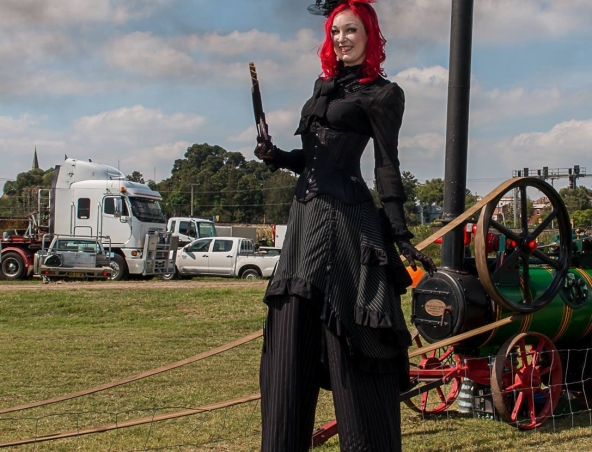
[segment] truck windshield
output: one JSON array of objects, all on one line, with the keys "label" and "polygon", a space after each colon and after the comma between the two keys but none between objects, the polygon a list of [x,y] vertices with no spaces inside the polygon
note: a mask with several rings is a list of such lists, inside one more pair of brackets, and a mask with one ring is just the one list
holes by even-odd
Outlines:
[{"label": "truck windshield", "polygon": [[215,227],[213,223],[205,222],[198,222],[199,233],[199,237],[213,237],[217,236]]},{"label": "truck windshield", "polygon": [[167,223],[158,201],[146,198],[130,197],[129,199],[133,216],[140,221],[158,223]]}]

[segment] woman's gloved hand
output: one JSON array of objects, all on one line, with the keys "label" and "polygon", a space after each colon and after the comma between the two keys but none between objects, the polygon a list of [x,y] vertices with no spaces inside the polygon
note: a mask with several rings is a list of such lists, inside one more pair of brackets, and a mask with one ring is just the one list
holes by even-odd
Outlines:
[{"label": "woman's gloved hand", "polygon": [[430,257],[424,254],[415,248],[409,241],[405,240],[398,240],[396,244],[401,254],[405,257],[407,261],[414,271],[417,270],[416,260],[422,263],[423,267],[428,273],[431,277],[437,270],[436,266]]},{"label": "woman's gloved hand", "polygon": [[272,143],[270,139],[265,140],[259,141],[255,149],[254,153],[256,157],[262,160],[266,163],[269,163],[277,158],[278,148]]}]

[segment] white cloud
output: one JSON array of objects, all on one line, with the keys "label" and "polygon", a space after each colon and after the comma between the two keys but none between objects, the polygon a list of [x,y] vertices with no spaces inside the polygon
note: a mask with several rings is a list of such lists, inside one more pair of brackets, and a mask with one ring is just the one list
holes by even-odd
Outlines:
[{"label": "white cloud", "polygon": [[131,19],[148,16],[158,7],[171,1],[169,0],[137,0],[133,2],[122,0],[3,0],[0,4],[0,28],[15,28],[31,26],[69,26],[73,25],[80,26],[87,23],[105,22],[123,23]]},{"label": "white cloud", "polygon": [[221,35],[217,33],[210,33],[203,35],[193,35],[182,38],[189,49],[196,50],[207,54],[221,56],[241,56],[248,52],[256,51],[267,57],[282,56],[292,58],[302,52],[311,50],[316,52],[319,44],[318,37],[309,29],[301,29],[294,34],[294,39],[282,40],[280,34],[264,32],[254,29],[246,32],[235,31],[225,35]]},{"label": "white cloud", "polygon": [[205,118],[194,114],[177,113],[170,115],[165,115],[160,109],[149,109],[139,105],[131,107],[124,107],[114,110],[103,112],[96,115],[81,117],[72,126],[73,133],[72,138],[81,142],[104,143],[117,143],[142,147],[148,144],[154,144],[155,138],[167,141],[178,134],[193,134],[205,123]]},{"label": "white cloud", "polygon": [[25,115],[17,118],[6,116],[0,116],[0,158],[3,162],[0,177],[13,177],[20,172],[29,170],[35,146],[37,147],[41,167],[47,169],[61,162],[65,154],[72,158],[87,159],[118,167],[126,174],[136,171],[143,173],[146,179],[152,179],[156,169],[157,181],[168,177],[174,160],[183,157],[186,150],[192,143],[196,142],[195,135],[204,124],[204,118],[193,114],[178,113],[167,115],[157,109],[149,109],[138,105],[104,112],[91,116],[82,117],[75,121],[69,131],[55,132],[47,127],[46,118],[38,118]]},{"label": "white cloud", "polygon": [[530,91],[522,87],[503,91],[497,88],[491,91],[485,92],[478,90],[474,93],[473,106],[471,113],[471,122],[473,126],[489,125],[502,119],[516,117],[539,116],[557,109],[568,101],[568,95],[562,92],[557,88],[534,90]]},{"label": "white cloud", "polygon": [[137,32],[114,38],[101,49],[105,59],[113,68],[150,78],[182,78],[186,83],[227,82],[245,79],[247,61],[256,60],[259,73],[264,75],[267,82],[285,80],[286,74],[290,73],[290,79],[298,83],[301,79],[300,75],[306,74],[308,82],[309,74],[320,67],[316,51],[318,44],[314,39],[311,30],[302,30],[296,33],[293,40],[282,41],[279,35],[254,30],[246,32],[233,32],[226,35],[214,34],[177,36],[172,38],[156,36],[149,33]]},{"label": "white cloud", "polygon": [[27,130],[30,127],[38,123],[38,120],[33,118],[29,115],[23,115],[19,118],[15,118],[8,116],[0,116],[0,137],[4,138],[12,136],[16,136],[21,134]]},{"label": "white cloud", "polygon": [[0,57],[6,62],[7,58],[12,64],[22,62],[35,64],[50,61],[57,56],[72,54],[76,46],[72,41],[65,33],[58,31],[47,32],[34,30],[20,30],[16,32],[5,33],[0,41]]},{"label": "white cloud", "polygon": [[[592,94],[586,90],[576,92],[564,91],[559,86],[543,89],[530,89],[519,87],[503,90],[496,88],[486,91],[474,76],[471,82],[470,120],[472,129],[484,126],[493,127],[508,119],[536,117],[550,113],[559,109],[587,105],[590,101]],[[423,68],[409,68],[398,73],[391,79],[400,85],[405,92],[406,104],[403,127],[403,133],[413,135],[429,132],[441,133],[446,128],[446,110],[448,90],[448,70],[440,66]]]},{"label": "white cloud", "polygon": [[135,32],[113,40],[103,48],[103,53],[107,62],[115,68],[134,73],[138,73],[148,77],[194,77],[198,71],[198,66],[191,56],[175,48],[164,39],[155,37],[149,33]]},{"label": "white cloud", "polygon": [[[0,162],[0,178],[9,178],[13,179],[20,173],[31,169],[33,154],[36,147],[45,151],[38,159],[43,169],[48,169],[55,164],[53,156],[63,154],[64,144],[63,137],[58,133],[43,128],[44,118],[26,114],[19,117],[0,116]],[[0,196],[2,192],[4,180],[0,180]]]},{"label": "white cloud", "polygon": [[526,159],[532,159],[549,165],[554,163],[574,161],[574,163],[583,158],[589,158],[592,139],[592,119],[587,120],[572,120],[559,123],[547,132],[523,133],[514,137],[505,144],[505,154],[511,153]]},{"label": "white cloud", "polygon": [[90,95],[103,92],[109,89],[121,88],[121,82],[101,81],[91,81],[78,78],[69,73],[61,71],[41,70],[35,73],[28,73],[20,77],[15,74],[0,74],[0,95],[8,97],[38,95]]},{"label": "white cloud", "polygon": [[74,157],[75,152],[79,158],[92,158],[92,160],[115,166],[116,161],[122,172],[129,175],[133,171],[140,171],[146,180],[152,179],[155,168],[158,181],[168,177],[173,163],[175,159],[182,158],[187,148],[196,141],[195,136],[205,123],[205,118],[194,114],[184,113],[164,114],[161,110],[146,108],[140,105],[102,112],[96,115],[82,117],[75,121],[67,138],[68,155]]},{"label": "white cloud", "polygon": [[416,135],[431,132],[441,133],[445,130],[446,116],[446,101],[448,82],[448,70],[440,66],[434,66],[426,68],[409,68],[395,75],[392,80],[400,85],[405,93],[405,111],[402,129],[402,133],[409,135]]},{"label": "white cloud", "polygon": [[[177,141],[143,148],[131,153],[122,153],[120,156],[120,169],[126,174],[130,174],[134,171],[138,171],[143,174],[145,180],[156,178],[157,181],[168,178],[172,167],[172,163],[177,159],[182,159],[188,147],[193,144],[188,141]],[[107,164],[113,160],[103,162]]]},{"label": "white cloud", "polygon": [[[592,17],[592,3],[586,0],[563,0],[559,1],[537,0],[478,0],[474,5],[473,35],[477,43],[502,43],[515,45],[524,42],[548,38],[555,38],[575,33],[582,34],[590,34],[589,24]],[[450,32],[451,0],[399,0],[395,2],[383,2],[376,5],[383,31],[387,37],[397,39],[395,46],[414,45],[404,41],[410,39],[422,42],[445,43],[449,41]]]},{"label": "white cloud", "polygon": [[481,0],[475,3],[475,19],[474,32],[477,40],[487,42],[513,44],[517,42],[532,41],[548,38],[556,38],[570,34],[590,34],[589,22],[592,17],[592,4],[585,0],[565,0],[559,1],[537,0]]},{"label": "white cloud", "polygon": [[[592,168],[592,156],[589,144],[592,140],[592,119],[563,121],[544,131],[521,133],[503,138],[483,139],[471,144],[470,156],[472,161],[470,173],[473,178],[478,177],[470,184],[475,185],[481,181],[483,188],[479,189],[479,193],[484,194],[504,179],[510,178],[514,171],[527,167],[531,169],[540,169],[545,166],[552,168],[570,168],[577,164],[582,168]],[[556,187],[566,186],[567,182],[561,180],[555,183]],[[591,184],[585,179],[581,179],[579,183],[587,186]],[[499,180],[500,175],[504,178]]]}]

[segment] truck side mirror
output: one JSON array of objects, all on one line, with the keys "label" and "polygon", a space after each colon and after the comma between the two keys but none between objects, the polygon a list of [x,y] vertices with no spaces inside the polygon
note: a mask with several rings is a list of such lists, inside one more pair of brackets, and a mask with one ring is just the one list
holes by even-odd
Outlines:
[{"label": "truck side mirror", "polygon": [[122,215],[123,206],[121,198],[115,198],[114,201],[114,216],[120,218]]}]

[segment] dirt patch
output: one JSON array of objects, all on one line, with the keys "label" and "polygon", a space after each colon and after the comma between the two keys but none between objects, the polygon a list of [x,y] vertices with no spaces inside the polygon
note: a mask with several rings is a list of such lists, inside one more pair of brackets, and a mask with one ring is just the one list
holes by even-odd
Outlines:
[{"label": "dirt patch", "polygon": [[0,284],[2,292],[11,291],[44,290],[88,290],[101,289],[105,290],[122,289],[167,289],[172,290],[181,288],[185,289],[211,287],[262,287],[267,284],[267,280],[253,281],[231,281],[134,281],[106,282],[62,281],[45,284],[40,282],[28,284]]}]

